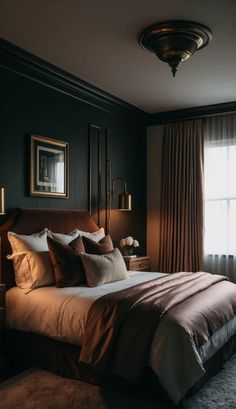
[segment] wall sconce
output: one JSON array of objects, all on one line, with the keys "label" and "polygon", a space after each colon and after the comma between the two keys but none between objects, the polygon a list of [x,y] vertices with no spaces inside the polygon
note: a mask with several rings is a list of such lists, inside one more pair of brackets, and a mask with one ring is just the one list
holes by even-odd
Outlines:
[{"label": "wall sconce", "polygon": [[124,188],[124,189],[123,193],[119,194],[118,199],[118,210],[123,211],[131,211],[132,207],[132,198],[130,194],[129,194],[127,190],[127,186],[126,182],[123,177],[117,177],[112,180],[111,198],[111,202],[113,201],[114,193],[115,182],[119,180],[122,181]]},{"label": "wall sconce", "polygon": [[0,189],[0,215],[4,215],[5,213],[5,190],[2,186]]},{"label": "wall sconce", "polygon": [[121,211],[131,211],[132,209],[132,198],[130,194],[129,194],[127,190],[127,186],[126,182],[123,177],[117,177],[112,180],[111,171],[111,160],[108,160],[108,176],[109,180],[108,197],[109,202],[108,211],[108,219],[107,228],[109,233],[111,229],[111,210],[115,192],[115,185],[117,181],[121,181],[123,185],[123,193],[119,194],[118,199],[118,210]]}]

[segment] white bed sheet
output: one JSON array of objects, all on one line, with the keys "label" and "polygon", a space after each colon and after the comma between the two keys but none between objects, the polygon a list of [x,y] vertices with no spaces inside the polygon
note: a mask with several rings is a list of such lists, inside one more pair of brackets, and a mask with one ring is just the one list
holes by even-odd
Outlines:
[{"label": "white bed sheet", "polygon": [[26,295],[21,288],[15,287],[7,291],[6,300],[6,319],[7,327],[25,331],[38,333],[64,342],[81,345],[85,328],[85,324],[88,310],[92,303],[98,298],[110,293],[131,287],[137,284],[154,279],[163,275],[162,273],[140,272],[130,272],[128,279],[105,284],[97,287],[80,286],[76,287],[61,288],[57,288],[53,286],[40,288],[35,289]]}]

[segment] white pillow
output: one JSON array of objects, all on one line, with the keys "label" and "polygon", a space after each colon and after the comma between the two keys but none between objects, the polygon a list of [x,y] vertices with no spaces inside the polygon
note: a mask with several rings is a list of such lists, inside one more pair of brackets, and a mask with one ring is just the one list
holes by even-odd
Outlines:
[{"label": "white pillow", "polygon": [[34,251],[39,252],[44,251],[48,251],[47,238],[47,230],[45,227],[45,229],[38,233],[37,233],[30,235],[23,235],[17,234],[13,232],[8,232],[8,239],[11,245],[12,251],[13,253],[17,252],[28,251]]},{"label": "white pillow", "polygon": [[55,233],[48,230],[48,236],[58,241],[63,244],[68,245],[68,244],[79,236],[78,229],[75,229],[75,230],[67,234],[59,233]]},{"label": "white pillow", "polygon": [[75,239],[79,236],[84,236],[89,238],[97,242],[98,242],[103,238],[105,237],[105,233],[104,228],[101,228],[96,231],[91,233],[89,232],[85,232],[78,229],[76,229],[71,232],[67,234],[58,233],[52,232],[48,230],[48,235],[53,238],[64,244],[68,245],[71,241]]}]

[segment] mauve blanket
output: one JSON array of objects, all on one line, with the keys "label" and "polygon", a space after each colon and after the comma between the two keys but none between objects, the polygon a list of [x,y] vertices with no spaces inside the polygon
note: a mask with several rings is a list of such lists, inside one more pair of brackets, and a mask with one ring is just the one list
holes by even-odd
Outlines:
[{"label": "mauve blanket", "polygon": [[[195,273],[176,273],[144,283],[135,286],[100,298],[93,303],[88,313],[80,360],[101,370],[109,370],[127,379],[136,380],[141,376],[144,368],[148,365],[151,345],[154,334],[162,317],[170,310],[174,320],[174,307],[178,305],[178,316],[184,324],[184,328],[198,348],[202,345],[229,320],[234,317],[236,309],[236,286],[228,281],[225,277],[201,272]],[[196,303],[193,303],[193,310],[191,315],[191,304],[188,300],[200,293],[202,294],[201,302],[197,304],[198,311],[196,311]],[[187,300],[188,310],[184,309]]]}]

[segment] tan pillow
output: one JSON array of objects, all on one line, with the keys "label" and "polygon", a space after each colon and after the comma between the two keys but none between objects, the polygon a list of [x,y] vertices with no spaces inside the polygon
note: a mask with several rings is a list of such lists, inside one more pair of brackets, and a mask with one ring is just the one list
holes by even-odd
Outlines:
[{"label": "tan pillow", "polygon": [[41,231],[41,232],[30,235],[23,235],[17,234],[13,232],[8,232],[8,239],[10,243],[12,250],[13,253],[25,251],[34,251],[39,252],[46,251],[48,250],[47,241],[47,229],[45,229]]},{"label": "tan pillow", "polygon": [[106,254],[102,255],[98,255],[83,253],[81,255],[88,285],[91,287],[102,285],[102,284],[120,280],[127,279],[128,277],[126,266],[122,256],[119,250],[116,247],[114,250]]},{"label": "tan pillow", "polygon": [[15,277],[16,285],[28,292],[37,287],[46,286],[55,284],[54,274],[48,251],[47,238],[47,230],[46,228],[40,232],[30,235],[23,235],[12,232],[8,232],[8,238],[12,249],[13,255],[6,257],[14,262],[13,263],[15,273]]},{"label": "tan pillow", "polygon": [[28,252],[21,251],[6,257],[13,261],[14,268],[15,272],[15,277],[16,285],[23,289],[27,293],[36,288],[44,286],[49,286],[55,284],[54,274],[50,260],[48,251],[43,252],[39,252],[27,251]]},{"label": "tan pillow", "polygon": [[52,237],[47,237],[49,252],[55,275],[56,285],[58,287],[68,287],[86,283],[86,279],[82,262],[80,255],[84,248],[81,236],[77,238],[67,245],[63,244],[58,241],[53,239]]},{"label": "tan pillow", "polygon": [[84,246],[85,248],[85,252],[91,254],[97,254],[97,255],[101,254],[105,254],[114,250],[113,243],[111,238],[109,234],[102,239],[98,242],[95,241],[87,237],[82,237]]}]

